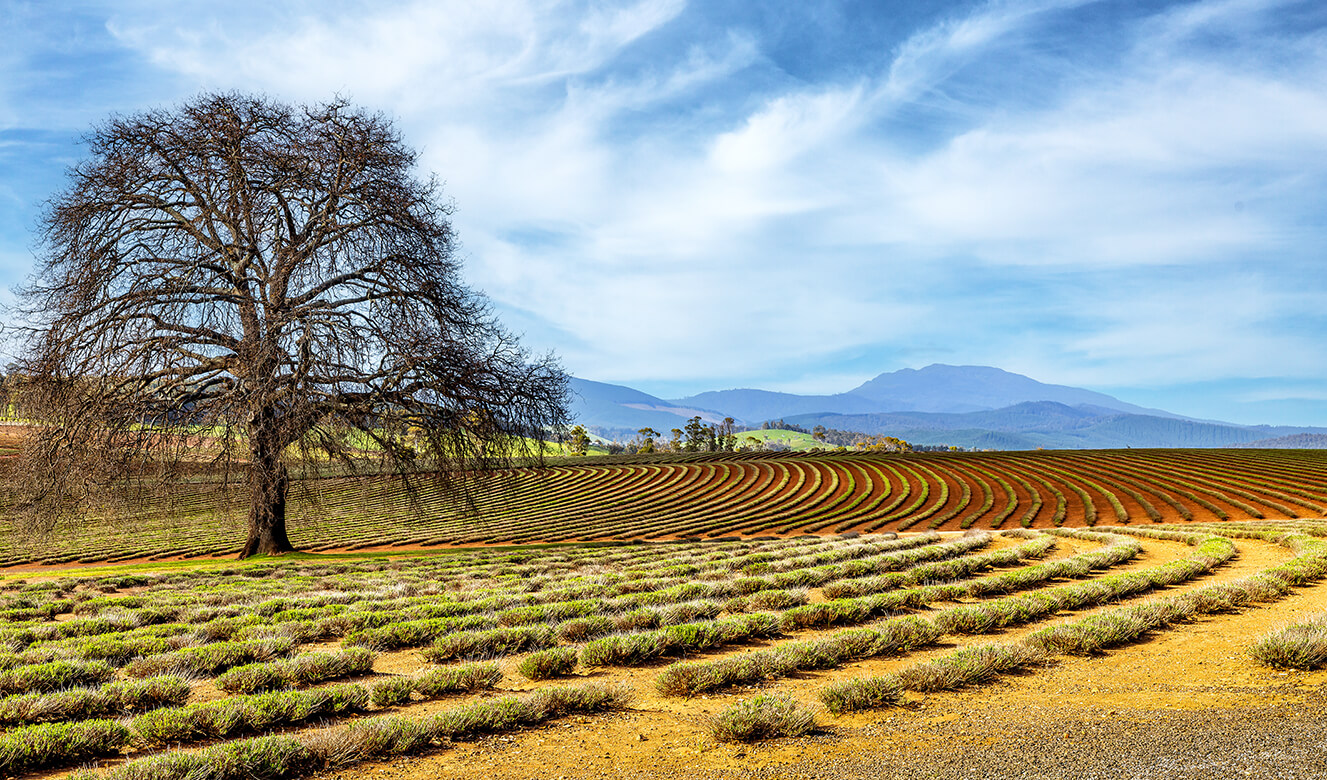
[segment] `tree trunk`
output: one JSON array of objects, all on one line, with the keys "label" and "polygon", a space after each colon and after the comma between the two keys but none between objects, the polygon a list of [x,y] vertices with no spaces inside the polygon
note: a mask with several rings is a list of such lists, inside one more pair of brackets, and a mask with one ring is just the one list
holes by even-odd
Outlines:
[{"label": "tree trunk", "polygon": [[287,536],[285,521],[288,481],[287,471],[280,458],[280,449],[273,436],[265,432],[253,431],[251,435],[251,456],[250,472],[251,500],[248,517],[248,540],[239,557],[246,558],[255,555],[271,555],[295,551]]}]

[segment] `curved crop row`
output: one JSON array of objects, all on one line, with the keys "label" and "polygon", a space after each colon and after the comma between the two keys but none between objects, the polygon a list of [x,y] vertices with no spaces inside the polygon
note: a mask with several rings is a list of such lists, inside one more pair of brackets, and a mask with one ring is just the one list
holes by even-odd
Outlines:
[{"label": "curved crop row", "polygon": [[[927,528],[959,530],[979,524],[1051,527],[1133,519],[1203,521],[1322,514],[1327,508],[1327,455],[1321,452],[1125,450],[1115,451],[877,454],[845,452],[813,454],[723,453],[607,459],[511,469],[484,476],[464,476],[448,483],[417,475],[407,488],[383,476],[296,480],[291,495],[291,535],[296,544],[319,550],[424,547],[437,545],[843,533]],[[225,491],[201,482],[142,494],[131,538],[120,532],[123,518],[92,518],[31,550],[11,549],[0,564],[79,562],[218,555],[235,552],[244,533],[238,502],[217,504]],[[36,605],[9,618],[35,616]]]}]

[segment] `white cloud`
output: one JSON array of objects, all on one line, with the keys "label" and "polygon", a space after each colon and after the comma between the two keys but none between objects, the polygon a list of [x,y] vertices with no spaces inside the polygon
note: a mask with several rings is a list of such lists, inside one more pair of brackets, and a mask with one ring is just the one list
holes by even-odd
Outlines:
[{"label": "white cloud", "polygon": [[[870,210],[893,215],[877,223],[876,239],[971,253],[1000,264],[1114,265],[1204,262],[1223,253],[1272,248],[1282,240],[1288,215],[1280,202],[1295,188],[1316,188],[1327,168],[1327,66],[1320,52],[1311,52],[1291,79],[1279,68],[1262,73],[1206,62],[1182,48],[1150,51],[1144,63],[1129,63],[1106,80],[1099,74],[1067,87],[1066,95],[1049,109],[1008,114],[999,110],[927,155],[899,156],[879,163],[879,188],[856,199]],[[994,39],[987,33],[959,35],[971,22],[942,27],[947,36],[923,35],[927,57],[912,51],[921,44],[906,44],[894,68],[950,53],[955,37],[986,44]],[[853,230],[866,232],[870,213],[847,218]],[[1001,17],[994,26],[1006,31],[1011,19]],[[1276,203],[1273,208],[1260,208],[1263,199]],[[883,94],[907,93],[889,87]],[[887,87],[899,78],[892,72]]]},{"label": "white cloud", "polygon": [[1096,0],[1042,0],[1034,2],[990,2],[970,15],[948,18],[933,26],[914,33],[900,45],[885,77],[880,80],[878,95],[881,100],[894,105],[909,102],[938,85],[962,66],[982,56],[990,47],[1006,45],[1007,38],[1035,21],[1039,14],[1090,4]]},{"label": "white cloud", "polygon": [[[527,340],[562,351],[570,368],[586,376],[749,384],[740,377],[762,377],[803,390],[835,391],[852,371],[829,369],[821,386],[785,367],[796,362],[830,366],[844,352],[927,355],[950,362],[995,363],[1049,380],[1123,386],[1182,371],[1190,379],[1282,370],[1294,354],[1293,376],[1323,375],[1322,324],[1297,334],[1272,316],[1323,286],[1274,272],[1321,238],[1327,153],[1327,47],[1319,33],[1273,30],[1279,2],[1198,2],[1117,25],[1111,38],[1081,29],[1074,41],[1102,56],[1062,57],[1054,48],[1084,2],[994,2],[891,42],[892,56],[870,68],[843,67],[833,79],[800,78],[777,70],[777,57],[755,26],[656,40],[702,6],[669,1],[622,4],[495,2],[413,2],[384,9],[369,5],[255,6],[206,15],[145,4],[121,7],[109,25],[118,42],[191,87],[265,90],[288,100],[319,100],[337,92],[392,114],[458,203],[456,223],[471,261],[467,274],[503,305],[547,322]],[[965,278],[978,270],[1018,290],[995,302]],[[1257,260],[1272,268],[1253,280],[1224,270]],[[1241,36],[1250,38],[1213,52],[1205,35]],[[1191,267],[1196,281],[1176,283],[1175,267]]]},{"label": "white cloud", "polygon": [[647,0],[625,7],[578,9],[576,4],[499,0],[481,3],[451,2],[412,2],[387,8],[368,6],[300,12],[278,8],[256,12],[240,7],[202,26],[194,17],[161,17],[158,10],[119,15],[108,25],[113,34],[163,67],[215,86],[241,83],[307,99],[321,99],[334,90],[348,92],[365,102],[389,102],[402,111],[491,103],[504,89],[542,84],[593,70],[634,40],[674,18],[684,5],[678,0]]},{"label": "white cloud", "polygon": [[741,128],[720,135],[714,140],[709,161],[719,172],[730,174],[756,173],[782,168],[795,161],[805,152],[822,148],[827,144],[848,134],[860,119],[863,95],[860,86],[846,89],[834,89],[778,97],[749,117]]}]

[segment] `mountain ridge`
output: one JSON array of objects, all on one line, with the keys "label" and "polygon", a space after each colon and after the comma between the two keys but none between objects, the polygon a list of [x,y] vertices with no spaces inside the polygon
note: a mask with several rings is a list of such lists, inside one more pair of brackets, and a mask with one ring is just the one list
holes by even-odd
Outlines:
[{"label": "mountain ridge", "polygon": [[750,427],[780,419],[808,428],[818,425],[872,435],[891,435],[919,444],[944,444],[986,449],[1261,446],[1297,436],[1327,434],[1327,428],[1284,426],[1252,426],[1186,417],[1169,411],[1138,406],[1097,391],[1045,383],[994,367],[933,365],[920,369],[905,369],[881,374],[847,392],[827,395],[803,395],[754,389],[709,391],[677,399],[664,399],[624,386],[572,378],[573,412],[578,422],[614,439],[629,440],[643,426],[664,433],[696,416],[711,424],[729,416]]},{"label": "mountain ridge", "polygon": [[[1118,411],[1165,417],[1182,417],[1171,412],[1138,406],[1099,392],[1067,386],[1043,383],[1025,376],[989,366],[956,366],[933,364],[920,369],[907,368],[881,374],[844,393],[808,396],[745,388],[711,391],[669,401],[680,406],[690,405],[723,410],[740,420],[749,422],[814,412],[852,414],[884,411],[965,412],[1000,409],[1027,401],[1055,401],[1070,406],[1088,404]],[[817,402],[821,408],[811,409]]]}]

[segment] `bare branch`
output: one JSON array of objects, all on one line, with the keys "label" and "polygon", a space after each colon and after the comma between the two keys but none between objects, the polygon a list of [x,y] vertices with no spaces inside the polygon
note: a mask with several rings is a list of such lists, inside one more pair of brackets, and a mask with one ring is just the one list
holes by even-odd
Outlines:
[{"label": "bare branch", "polygon": [[553,357],[534,359],[499,325],[482,295],[462,284],[451,225],[435,181],[415,177],[416,156],[384,117],[355,111],[342,100],[302,109],[240,94],[213,94],[176,109],[113,118],[88,136],[90,157],[72,172],[70,188],[53,199],[45,215],[43,261],[37,279],[24,291],[25,311],[32,322],[19,368],[26,411],[48,423],[38,427],[28,456],[35,516],[51,517],[54,510],[132,481],[178,475],[182,464],[206,461],[227,466],[237,444],[253,495],[248,553],[286,550],[284,523],[288,462],[298,458],[305,472],[333,462],[353,471],[375,458],[400,473],[481,468],[503,461],[566,420],[565,378]]}]

